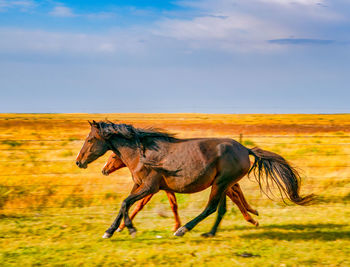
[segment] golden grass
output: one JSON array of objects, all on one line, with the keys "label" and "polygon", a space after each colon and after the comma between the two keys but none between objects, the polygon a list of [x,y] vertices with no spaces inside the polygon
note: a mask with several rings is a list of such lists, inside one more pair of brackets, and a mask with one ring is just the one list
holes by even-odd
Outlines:
[{"label": "golden grass", "polygon": [[[54,216],[59,216],[58,220],[69,229],[74,217],[83,214],[76,223],[80,225],[88,224],[101,229],[110,223],[113,213],[132,186],[130,175],[127,169],[123,169],[108,177],[102,175],[101,170],[108,156],[104,156],[92,164],[85,170],[78,169],[75,165],[75,158],[89,129],[88,120],[102,120],[106,118],[110,120],[133,124],[138,127],[156,126],[177,134],[181,137],[228,137],[238,140],[243,134],[242,143],[249,147],[257,146],[280,154],[301,170],[303,178],[302,194],[315,193],[320,196],[321,203],[312,207],[294,207],[284,208],[280,202],[273,202],[261,195],[255,182],[244,178],[240,183],[249,202],[261,212],[265,225],[275,225],[279,230],[274,231],[270,229],[254,230],[250,227],[234,229],[254,247],[254,253],[263,255],[251,261],[252,265],[261,265],[265,259],[260,247],[253,244],[267,238],[263,244],[270,246],[276,245],[275,240],[286,241],[279,234],[291,235],[290,249],[300,241],[298,234],[293,236],[290,231],[279,227],[284,224],[322,224],[322,218],[327,217],[328,226],[323,231],[331,231],[333,225],[342,225],[343,229],[339,234],[349,234],[346,217],[349,216],[350,186],[350,114],[325,115],[290,114],[286,115],[253,115],[167,114],[0,114],[0,212],[9,223],[8,229],[16,232],[16,226],[12,224],[19,218],[23,219],[25,237],[31,239],[30,228],[36,227],[37,220],[49,225],[54,225]],[[136,220],[145,228],[143,235],[147,239],[147,230],[159,228],[162,235],[171,228],[172,221],[165,194],[159,192]],[[181,214],[184,222],[200,212],[207,200],[208,190],[192,195],[177,195]],[[337,255],[331,255],[321,236],[307,228],[300,232],[310,236],[307,245],[311,244],[312,237],[320,239],[314,245],[322,251],[326,263],[331,266]],[[158,255],[155,251],[147,255],[142,254],[134,260],[139,264],[150,262],[154,265],[165,262],[167,257]],[[242,243],[234,237],[232,243],[223,242],[219,244],[223,252],[214,254],[226,264],[238,261],[229,259],[227,246]],[[20,258],[22,263],[35,264],[35,259],[25,259],[24,254],[14,255],[11,251],[24,243],[15,241],[7,250],[10,256],[5,259]],[[228,218],[234,217],[233,225],[247,225],[235,207],[230,202]],[[180,244],[192,251],[197,243],[190,238],[183,241],[174,241],[175,246]],[[230,238],[232,223],[224,223],[221,237]],[[304,255],[299,265],[317,265],[316,256],[309,259]],[[275,251],[285,263],[294,266],[283,251]],[[205,257],[210,255],[210,251],[198,252],[192,252],[204,257],[200,263],[206,263]],[[167,218],[167,224],[157,222],[157,214]],[[118,252],[126,254],[127,246],[133,247],[132,240]],[[141,238],[134,247],[139,252],[143,246]],[[79,261],[71,261],[59,253],[69,264],[80,265]],[[44,233],[38,229],[39,235],[33,239],[36,244]],[[83,231],[95,235],[93,229],[83,227]],[[169,253],[170,246],[160,245],[165,253]],[[63,243],[57,243],[59,247],[69,244],[72,240],[67,240]],[[216,245],[215,241],[210,241],[204,249],[211,249],[209,244]],[[187,263],[196,262],[190,257],[185,256]],[[344,258],[340,258],[335,265],[345,263]],[[102,249],[106,247],[97,241],[96,246]],[[152,239],[149,243],[156,246],[159,242]],[[169,263],[174,262],[175,255],[170,255]],[[338,233],[329,239],[339,240]],[[315,222],[310,214],[314,214],[317,218]],[[62,228],[58,233],[66,232],[66,228]],[[128,240],[127,234],[123,234],[123,239]],[[127,257],[122,257],[128,266]],[[278,261],[269,262],[278,266]],[[32,221],[33,215],[40,217]],[[90,216],[98,219],[92,222]],[[343,244],[349,244],[346,238]],[[203,224],[208,228],[208,223]]]},{"label": "golden grass", "polygon": [[[130,123],[140,127],[159,127],[175,133],[180,137],[220,136],[233,138],[238,140],[243,133],[242,143],[249,147],[256,146],[281,154],[301,170],[304,180],[303,190],[317,192],[325,199],[340,201],[349,197],[350,155],[349,135],[350,129],[350,115],[345,114],[339,115],[253,115],[165,114],[0,114],[0,157],[0,178],[3,210],[15,208],[24,208],[73,205],[77,202],[81,206],[113,202],[125,196],[130,188],[131,182],[128,170],[124,169],[109,177],[102,176],[100,171],[108,155],[98,160],[86,170],[80,170],[74,165],[74,160],[89,130],[88,119],[102,120],[106,118],[125,123]],[[264,198],[258,192],[256,183],[244,179],[241,183],[247,195],[252,199]]]}]

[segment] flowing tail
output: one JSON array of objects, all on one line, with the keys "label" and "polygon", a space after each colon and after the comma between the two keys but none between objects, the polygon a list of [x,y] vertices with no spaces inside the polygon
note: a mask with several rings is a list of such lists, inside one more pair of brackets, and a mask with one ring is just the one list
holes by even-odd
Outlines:
[{"label": "flowing tail", "polygon": [[[296,170],[281,156],[272,152],[266,151],[256,147],[252,149],[248,149],[250,155],[254,155],[255,159],[254,163],[250,170],[249,169],[248,176],[252,171],[259,185],[260,189],[264,194],[268,196],[268,192],[272,193],[271,190],[271,182],[269,185],[269,180],[276,185],[284,201],[285,197],[294,203],[300,205],[306,205],[311,204],[315,197],[313,194],[302,197],[299,195],[300,187],[300,176]],[[266,186],[266,190],[263,189],[263,182]]]}]

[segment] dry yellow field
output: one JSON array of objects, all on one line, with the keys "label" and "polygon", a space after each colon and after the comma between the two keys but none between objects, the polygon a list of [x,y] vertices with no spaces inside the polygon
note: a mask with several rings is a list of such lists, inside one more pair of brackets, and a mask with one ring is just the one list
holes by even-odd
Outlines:
[{"label": "dry yellow field", "polygon": [[[193,265],[199,263],[210,266],[217,260],[226,266],[234,264],[253,266],[289,266],[314,265],[345,266],[350,264],[346,255],[350,255],[350,229],[348,221],[350,214],[350,114],[326,115],[262,115],[158,114],[0,114],[0,230],[1,263],[7,265],[25,264],[32,265],[144,265]],[[128,169],[122,169],[107,177],[102,175],[101,170],[109,154],[99,159],[83,171],[75,166],[75,158],[89,130],[88,119],[115,121],[132,124],[137,127],[155,127],[164,129],[181,137],[227,137],[239,140],[248,147],[258,146],[282,155],[301,171],[303,179],[302,192],[319,194],[319,202],[311,207],[284,206],[280,201],[273,202],[260,194],[257,183],[244,177],[240,184],[249,202],[259,210],[261,227],[256,229],[247,224],[231,202],[221,230],[213,240],[202,240],[198,233],[210,227],[211,219],[202,223],[194,233],[182,239],[173,239],[170,232],[173,223],[165,194],[160,191],[136,219],[135,224],[140,231],[138,239],[130,240],[125,232],[104,243],[99,237],[112,221],[114,215],[121,202],[127,195],[132,185]],[[183,222],[198,214],[206,203],[208,191],[190,195],[177,195],[181,216]],[[253,257],[244,258],[244,252],[252,253]],[[119,261],[111,259],[107,255],[115,255]],[[88,252],[92,258],[85,263]],[[163,236],[157,240],[156,235]],[[130,250],[137,251],[136,255]]]}]

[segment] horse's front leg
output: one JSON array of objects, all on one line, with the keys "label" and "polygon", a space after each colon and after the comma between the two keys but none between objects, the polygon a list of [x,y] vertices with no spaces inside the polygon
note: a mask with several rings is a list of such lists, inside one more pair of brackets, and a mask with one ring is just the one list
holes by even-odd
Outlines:
[{"label": "horse's front leg", "polygon": [[[135,208],[132,212],[130,216],[130,218],[132,221],[137,214],[137,213],[141,211],[146,204],[150,201],[153,195],[153,194],[147,196],[138,202]],[[125,227],[125,223],[123,222],[122,221],[118,229],[117,228],[117,232],[121,232]]]},{"label": "horse's front leg", "polygon": [[136,233],[136,229],[133,226],[129,216],[128,213],[130,206],[134,204],[137,201],[147,196],[147,195],[156,193],[159,189],[159,183],[157,183],[152,179],[153,180],[148,180],[147,183],[142,184],[132,193],[124,200],[120,209],[119,213],[117,217],[113,223],[107,230],[104,235],[103,238],[110,238],[117,229],[119,227],[121,220],[124,214],[124,221],[125,225],[128,229],[130,234],[133,235]]},{"label": "horse's front leg", "polygon": [[[106,231],[102,238],[110,238],[113,234],[118,228],[121,222],[123,213],[122,214],[122,209],[120,209],[117,216],[108,230]],[[133,194],[138,189],[139,185],[135,184],[134,184],[132,189],[130,193],[131,194]],[[108,231],[109,229],[109,232],[107,232]]]}]

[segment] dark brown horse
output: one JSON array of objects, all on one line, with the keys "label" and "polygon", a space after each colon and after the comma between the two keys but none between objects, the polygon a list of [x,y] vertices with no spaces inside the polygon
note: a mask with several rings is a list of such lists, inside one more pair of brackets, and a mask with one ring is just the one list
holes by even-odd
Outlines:
[{"label": "dark brown horse", "polygon": [[[188,231],[192,229],[200,222],[218,209],[217,218],[210,232],[203,236],[214,236],[221,221],[226,211],[226,191],[240,180],[245,175],[253,172],[262,192],[264,183],[268,194],[272,183],[278,188],[282,196],[297,204],[302,205],[308,204],[312,199],[312,195],[304,197],[299,196],[300,184],[300,178],[296,170],[291,167],[285,159],[274,153],[257,148],[249,149],[234,140],[226,138],[211,138],[179,139],[167,133],[153,130],[137,129],[130,125],[92,121],[90,132],[77,158],[76,163],[80,168],[87,168],[88,164],[92,162],[110,150],[117,154],[129,169],[132,174],[134,186],[129,196],[125,199],[115,220],[105,233],[103,238],[110,238],[119,226],[123,217],[130,234],[134,234],[136,230],[133,226],[128,214],[130,206],[148,195],[153,194],[161,190],[179,193],[195,193],[211,187],[211,191],[208,203],[203,212],[176,231],[175,236],[182,236]],[[255,160],[252,168],[250,164],[249,155],[254,156]]]},{"label": "dark brown horse", "polygon": [[[252,218],[248,212],[250,212],[253,214],[258,215],[258,211],[252,208],[247,202],[239,185],[240,184],[235,184],[230,188],[226,191],[226,195],[230,197],[233,202],[237,205],[245,219],[249,222],[258,227],[259,223]],[[126,167],[126,166],[116,154],[112,153],[109,157],[107,162],[102,170],[103,175],[108,175],[114,172],[119,169]],[[176,231],[181,225],[180,219],[178,213],[178,207],[176,198],[175,193],[169,191],[165,191],[167,195],[170,205],[174,215],[175,220],[174,231]],[[136,216],[151,199],[154,194],[152,194],[147,196],[138,202],[130,216],[131,221]],[[118,233],[123,230],[125,226],[125,222],[122,222],[117,230]]]}]

